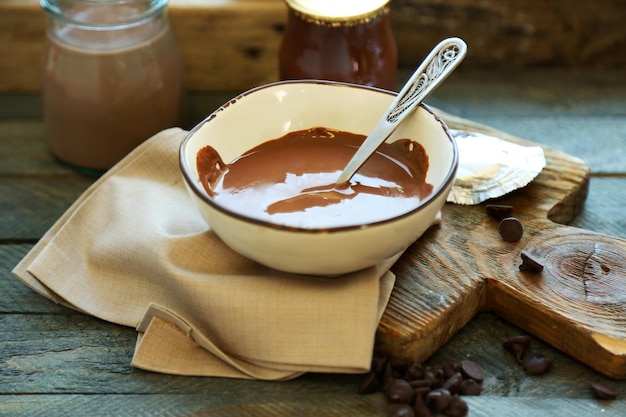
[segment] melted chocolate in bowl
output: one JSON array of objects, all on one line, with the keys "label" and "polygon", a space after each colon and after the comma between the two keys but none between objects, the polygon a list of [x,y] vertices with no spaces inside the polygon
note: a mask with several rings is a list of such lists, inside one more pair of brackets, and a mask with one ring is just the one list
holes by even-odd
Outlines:
[{"label": "melted chocolate in bowl", "polygon": [[432,193],[433,186],[425,181],[429,165],[428,156],[420,144],[409,139],[401,139],[391,143],[383,143],[376,152],[347,183],[339,187],[335,186],[335,181],[344,167],[365,139],[363,135],[321,127],[291,132],[282,137],[265,142],[251,149],[228,164],[224,163],[217,151],[208,145],[197,153],[197,168],[202,186],[217,204],[242,215],[283,225],[306,228],[328,228],[365,224],[392,218],[416,208],[425,197]]}]

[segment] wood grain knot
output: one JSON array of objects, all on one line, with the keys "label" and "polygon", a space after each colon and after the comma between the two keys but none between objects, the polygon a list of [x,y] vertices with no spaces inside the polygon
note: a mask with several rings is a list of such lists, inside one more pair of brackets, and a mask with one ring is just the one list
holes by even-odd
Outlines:
[{"label": "wood grain knot", "polygon": [[572,228],[563,228],[561,234],[545,233],[533,241],[533,250],[545,267],[540,276],[519,275],[534,299],[539,300],[549,310],[559,313],[593,329],[605,331],[615,337],[626,339],[626,241]]},{"label": "wood grain knot", "polygon": [[560,285],[556,285],[553,289],[569,299],[597,304],[616,304],[626,302],[626,252],[623,247],[618,246],[615,242],[599,240],[591,243],[585,239],[576,238],[576,236],[569,236],[567,240],[561,239],[548,247],[545,255],[546,263],[551,275],[557,279]]}]

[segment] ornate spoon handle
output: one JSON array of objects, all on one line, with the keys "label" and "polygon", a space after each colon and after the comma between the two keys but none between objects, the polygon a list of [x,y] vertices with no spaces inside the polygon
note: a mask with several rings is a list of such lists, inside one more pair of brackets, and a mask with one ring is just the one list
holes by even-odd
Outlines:
[{"label": "ornate spoon handle", "polygon": [[458,38],[448,38],[439,43],[419,66],[407,82],[363,143],[338,177],[335,185],[341,185],[345,184],[382,143],[390,136],[402,120],[414,110],[461,62],[466,55],[467,47],[464,41]]}]

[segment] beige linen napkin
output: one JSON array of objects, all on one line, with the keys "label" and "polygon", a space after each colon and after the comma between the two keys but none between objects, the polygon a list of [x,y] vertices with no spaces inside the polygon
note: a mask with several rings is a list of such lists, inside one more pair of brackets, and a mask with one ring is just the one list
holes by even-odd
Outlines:
[{"label": "beige linen napkin", "polygon": [[132,364],[137,367],[164,373],[282,380],[295,377],[305,372],[365,372],[369,368],[377,326],[396,278],[388,270],[397,257],[365,270],[334,279],[286,274],[262,266],[239,255],[227,247],[214,235],[195,209],[184,187],[178,165],[178,148],[185,132],[179,129],[169,129],[149,139],[92,185],[63,215],[14,269],[14,274],[33,289],[56,302],[114,323],[135,327],[139,333]]}]

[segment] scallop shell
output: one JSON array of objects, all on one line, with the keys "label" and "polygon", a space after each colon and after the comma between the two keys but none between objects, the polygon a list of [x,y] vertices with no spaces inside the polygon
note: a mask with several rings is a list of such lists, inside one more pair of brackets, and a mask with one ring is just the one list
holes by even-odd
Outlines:
[{"label": "scallop shell", "polygon": [[455,139],[459,150],[459,164],[455,180],[447,201],[458,204],[474,205],[490,199],[499,197],[526,186],[542,171],[546,164],[544,152],[540,146],[524,146],[512,143],[499,138],[478,132],[450,129],[451,133]]}]

